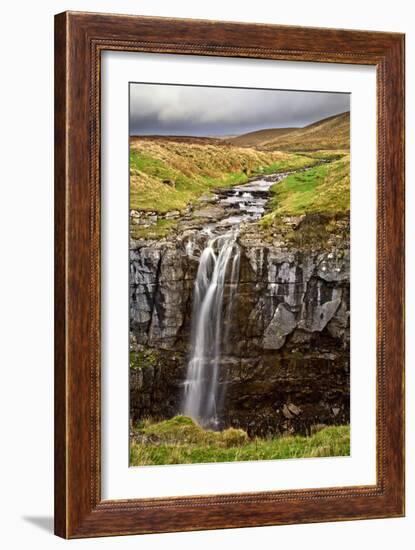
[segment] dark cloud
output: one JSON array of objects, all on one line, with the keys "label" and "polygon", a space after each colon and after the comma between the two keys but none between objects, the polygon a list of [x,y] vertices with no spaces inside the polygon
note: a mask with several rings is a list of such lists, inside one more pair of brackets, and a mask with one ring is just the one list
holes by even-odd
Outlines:
[{"label": "dark cloud", "polygon": [[250,89],[168,85],[162,84],[130,84],[130,131],[132,135],[146,134],[211,136],[216,135],[235,135],[263,128],[280,127],[300,127],[329,116],[350,110],[350,95],[345,93],[316,92]]}]

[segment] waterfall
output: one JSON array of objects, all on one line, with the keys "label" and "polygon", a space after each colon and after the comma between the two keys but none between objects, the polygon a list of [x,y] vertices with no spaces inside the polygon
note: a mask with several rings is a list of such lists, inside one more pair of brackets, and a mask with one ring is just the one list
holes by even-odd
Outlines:
[{"label": "waterfall", "polygon": [[[191,331],[191,354],[187,369],[187,374],[184,386],[182,409],[183,413],[198,421],[202,426],[215,428],[219,426],[220,421],[219,417],[221,405],[224,397],[223,390],[219,391],[219,371],[222,346],[227,343],[233,303],[239,278],[239,270],[240,250],[236,240],[237,234],[235,230],[222,235],[210,238],[201,254],[195,284]],[[224,304],[224,293],[226,283],[228,291]]]}]

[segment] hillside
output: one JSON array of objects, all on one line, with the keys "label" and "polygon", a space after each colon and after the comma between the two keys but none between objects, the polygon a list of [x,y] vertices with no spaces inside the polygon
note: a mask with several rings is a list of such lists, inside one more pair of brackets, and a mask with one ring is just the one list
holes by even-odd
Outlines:
[{"label": "hillside", "polygon": [[233,138],[228,139],[229,142],[236,146],[247,147],[259,147],[263,144],[278,138],[291,132],[297,130],[297,128],[270,128],[255,131],[240,135]]},{"label": "hillside", "polygon": [[168,142],[193,144],[206,145],[226,145],[231,146],[227,139],[215,137],[198,136],[174,135],[133,135],[129,137],[131,146],[145,142],[159,142],[160,144]]},{"label": "hillside", "polygon": [[269,151],[281,150],[282,151],[308,151],[349,149],[350,145],[350,113],[346,112],[323,119],[305,127],[292,129],[286,128],[279,128],[263,130],[242,135],[229,141],[233,143],[237,143],[241,146],[247,146],[255,147],[260,150]]},{"label": "hillside", "polygon": [[289,215],[314,214],[318,213],[333,216],[349,213],[350,207],[350,155],[344,155],[343,157],[332,162],[316,166],[306,171],[291,174],[280,183],[275,185],[271,189],[271,199],[269,205],[273,216]]},{"label": "hillside", "polygon": [[172,210],[181,210],[203,194],[214,188],[233,185],[246,182],[248,178],[255,175],[273,173],[315,165],[319,160],[285,151],[262,151],[252,148],[237,147],[222,143],[216,143],[206,140],[202,143],[198,140],[183,139],[141,138],[135,137],[130,140],[130,207],[135,210],[165,212]]}]

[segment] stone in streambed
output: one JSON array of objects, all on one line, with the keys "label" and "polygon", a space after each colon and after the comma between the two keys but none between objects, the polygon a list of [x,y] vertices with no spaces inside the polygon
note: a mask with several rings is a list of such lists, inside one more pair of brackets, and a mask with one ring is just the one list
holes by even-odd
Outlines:
[{"label": "stone in streambed", "polygon": [[198,218],[202,218],[212,220],[216,220],[221,218],[224,214],[224,209],[217,205],[209,205],[197,210],[193,210],[193,217]]}]

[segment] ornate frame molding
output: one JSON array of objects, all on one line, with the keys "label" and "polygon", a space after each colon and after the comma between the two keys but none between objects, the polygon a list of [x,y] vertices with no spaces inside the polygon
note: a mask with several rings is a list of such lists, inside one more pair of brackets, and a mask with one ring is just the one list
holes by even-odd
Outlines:
[{"label": "ornate frame molding", "polygon": [[[65,12],[56,16],[55,23],[55,320],[55,533],[65,538],[281,524],[400,516],[404,514],[404,326],[403,321],[404,259],[404,35],[399,34],[172,19]],[[101,406],[100,377],[100,59],[103,50],[132,51],[375,65],[377,69],[378,146],[377,273],[377,484],[369,486],[205,496],[106,501],[101,500],[100,410]],[[159,35],[166,36],[166,42],[158,42]]]}]

